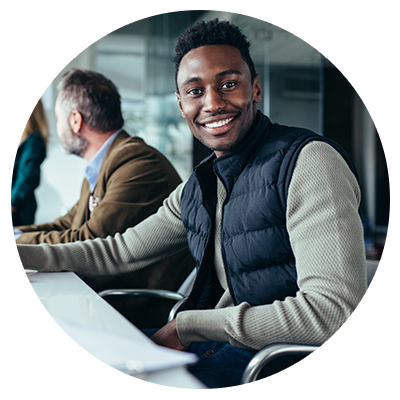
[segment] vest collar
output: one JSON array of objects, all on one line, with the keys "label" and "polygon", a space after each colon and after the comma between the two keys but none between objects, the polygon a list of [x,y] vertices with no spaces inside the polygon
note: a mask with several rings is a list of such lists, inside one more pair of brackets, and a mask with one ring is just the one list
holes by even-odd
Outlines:
[{"label": "vest collar", "polygon": [[217,158],[214,153],[203,160],[194,170],[197,173],[202,173],[202,169],[213,168],[215,172],[224,183],[227,190],[230,192],[236,179],[248,164],[257,152],[256,149],[266,136],[268,127],[271,123],[270,119],[259,111],[258,110],[253,126],[242,141],[236,146],[234,150],[222,156]]}]

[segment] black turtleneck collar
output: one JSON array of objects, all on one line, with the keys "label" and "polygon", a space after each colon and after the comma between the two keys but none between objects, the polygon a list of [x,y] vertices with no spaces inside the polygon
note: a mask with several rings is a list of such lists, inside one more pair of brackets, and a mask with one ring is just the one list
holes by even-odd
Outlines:
[{"label": "black turtleneck collar", "polygon": [[226,161],[230,159],[236,163],[237,161],[236,159],[238,155],[242,158],[242,152],[245,159],[249,158],[244,155],[246,154],[251,154],[253,150],[258,144],[263,137],[261,133],[265,132],[265,130],[270,123],[271,123],[268,117],[258,110],[251,128],[250,129],[241,142],[237,144],[233,150],[226,154],[217,158],[214,153],[211,154],[200,162],[194,169],[195,170],[202,167],[203,165],[211,162],[218,163],[218,164]]},{"label": "black turtleneck collar", "polygon": [[267,117],[258,110],[252,127],[240,143],[230,152],[217,158],[214,153],[202,161],[194,170],[196,173],[200,172],[204,168],[208,168],[212,165],[214,171],[220,178],[224,183],[229,192],[236,177],[240,175],[243,170],[256,153],[256,149],[260,143],[265,137],[267,128],[271,122],[268,117]]}]

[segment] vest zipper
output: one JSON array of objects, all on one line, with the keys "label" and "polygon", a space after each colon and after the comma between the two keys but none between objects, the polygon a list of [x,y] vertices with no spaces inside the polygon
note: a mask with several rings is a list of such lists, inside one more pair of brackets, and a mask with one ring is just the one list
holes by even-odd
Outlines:
[{"label": "vest zipper", "polygon": [[204,244],[203,242],[204,248],[205,249],[206,249],[208,240],[208,235],[206,232],[204,239]]}]

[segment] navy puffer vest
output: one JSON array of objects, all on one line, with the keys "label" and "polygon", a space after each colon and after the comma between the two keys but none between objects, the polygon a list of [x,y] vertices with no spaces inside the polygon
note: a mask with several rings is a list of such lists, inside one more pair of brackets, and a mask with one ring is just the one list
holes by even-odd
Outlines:
[{"label": "navy puffer vest", "polygon": [[221,231],[221,243],[226,275],[231,295],[235,304],[245,301],[252,305],[270,304],[276,300],[282,300],[289,296],[294,296],[298,290],[295,260],[290,244],[286,223],[286,202],[290,180],[299,152],[308,142],[318,140],[327,142],[340,152],[355,174],[351,159],[340,146],[326,138],[304,129],[283,126],[271,123],[267,117],[258,112],[253,129],[233,152],[217,158],[213,155],[207,158],[195,168],[183,191],[181,199],[181,217],[186,228],[189,248],[199,270],[193,289],[183,309],[202,309],[213,308],[221,295],[221,291],[213,265],[215,212],[217,199],[216,190],[216,173],[224,184],[227,194],[224,204]]}]

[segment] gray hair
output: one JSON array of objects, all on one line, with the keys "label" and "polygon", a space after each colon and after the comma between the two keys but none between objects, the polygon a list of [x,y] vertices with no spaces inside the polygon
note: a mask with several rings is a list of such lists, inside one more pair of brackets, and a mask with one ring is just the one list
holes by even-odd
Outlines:
[{"label": "gray hair", "polygon": [[59,103],[68,116],[73,110],[77,110],[82,116],[84,122],[88,124],[90,128],[96,131],[105,133],[118,130],[122,127],[124,122],[121,110],[121,99],[117,89],[113,82],[97,72],[74,68],[63,75],[57,87],[59,92],[58,97]]}]

